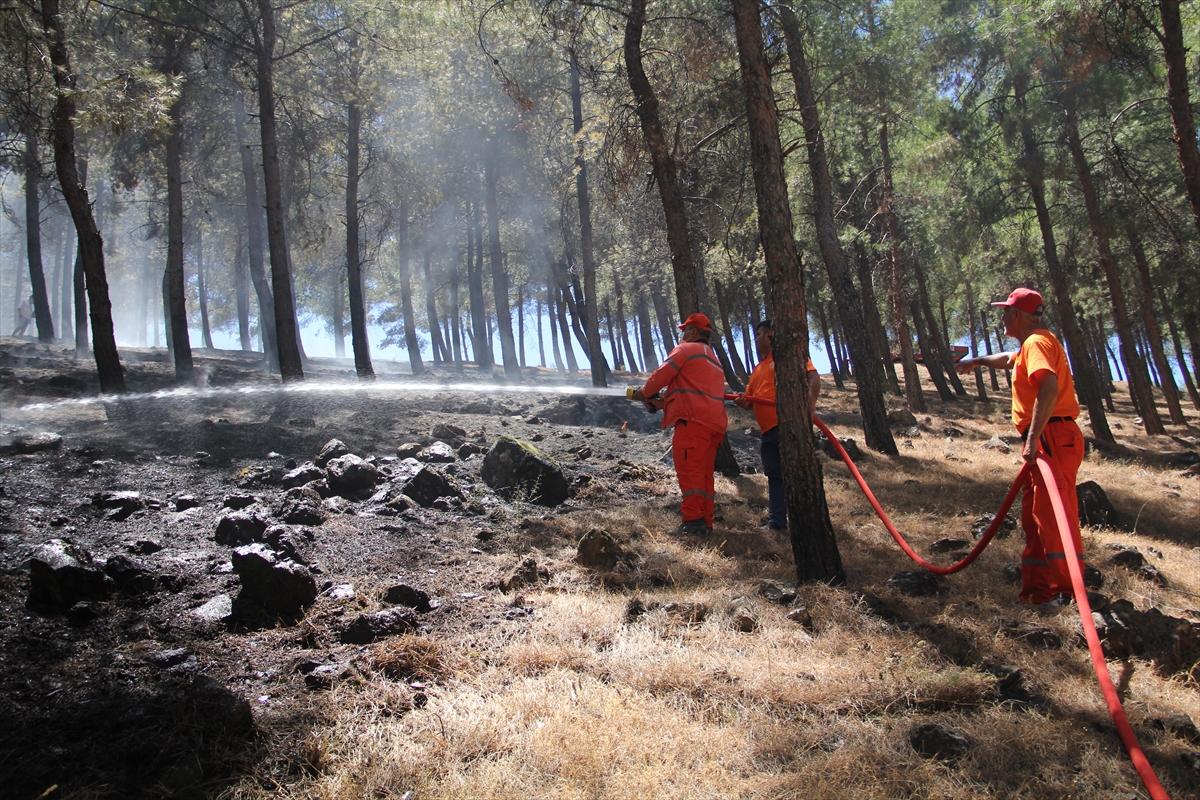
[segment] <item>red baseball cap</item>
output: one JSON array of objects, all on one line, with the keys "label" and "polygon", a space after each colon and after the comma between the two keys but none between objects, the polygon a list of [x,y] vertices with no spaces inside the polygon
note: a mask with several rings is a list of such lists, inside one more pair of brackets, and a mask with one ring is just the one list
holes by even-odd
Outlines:
[{"label": "red baseball cap", "polygon": [[1039,314],[1043,309],[1043,296],[1038,292],[1029,288],[1019,287],[1012,292],[1004,302],[992,302],[991,306],[1014,307],[1029,314]]},{"label": "red baseball cap", "polygon": [[681,329],[690,326],[695,327],[703,331],[712,332],[712,327],[711,322],[707,316],[701,313],[693,313],[677,327]]}]

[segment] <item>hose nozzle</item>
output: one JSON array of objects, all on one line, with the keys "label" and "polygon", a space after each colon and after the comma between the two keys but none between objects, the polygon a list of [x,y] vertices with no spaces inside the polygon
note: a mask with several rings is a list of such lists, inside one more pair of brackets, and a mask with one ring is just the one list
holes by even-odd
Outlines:
[{"label": "hose nozzle", "polygon": [[627,399],[633,399],[635,391],[637,387],[629,386],[626,390],[625,395]]}]

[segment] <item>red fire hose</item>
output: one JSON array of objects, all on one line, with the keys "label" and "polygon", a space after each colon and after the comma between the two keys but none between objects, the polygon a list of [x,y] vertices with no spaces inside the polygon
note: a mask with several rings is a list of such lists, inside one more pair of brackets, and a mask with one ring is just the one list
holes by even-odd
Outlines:
[{"label": "red fire hose", "polygon": [[[1070,534],[1068,519],[1052,468],[1044,452],[1039,452],[1033,478],[1054,489],[1049,493],[1061,538],[1076,602],[1094,670],[1112,720],[1138,774],[1153,800],[1170,800],[1150,765],[1127,718],[1109,673],[1099,637],[1094,625],[1079,558]],[[887,516],[859,471],[837,438],[822,421],[814,416],[812,421],[825,435],[839,454],[883,524],[904,552],[919,565],[936,574],[949,574],[962,569],[973,561],[992,539],[1012,504],[1026,476],[1032,469],[1028,463],[1023,464],[994,518],[974,548],[959,562],[947,567],[938,567],[922,559],[904,539]],[[745,399],[753,404],[776,405],[773,399],[727,393],[725,400]]]}]

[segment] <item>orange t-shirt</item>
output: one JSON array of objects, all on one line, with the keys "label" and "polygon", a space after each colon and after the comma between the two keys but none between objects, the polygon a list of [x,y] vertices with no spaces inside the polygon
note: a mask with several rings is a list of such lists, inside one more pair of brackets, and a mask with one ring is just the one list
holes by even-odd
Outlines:
[{"label": "orange t-shirt", "polygon": [[[775,381],[775,361],[772,353],[767,355],[754,369],[748,381],[745,394],[748,396],[774,400],[776,396]],[[755,403],[752,407],[756,420],[762,433],[766,433],[778,425],[777,407],[773,405]],[[810,358],[807,364],[807,370],[814,373],[816,369]]]},{"label": "orange t-shirt", "polygon": [[1012,420],[1017,429],[1023,432],[1031,425],[1034,404],[1042,381],[1041,371],[1046,370],[1057,376],[1058,384],[1058,396],[1051,416],[1075,418],[1080,414],[1080,407],[1077,401],[1067,354],[1057,338],[1049,330],[1039,329],[1025,339],[1015,360],[1012,387]]}]

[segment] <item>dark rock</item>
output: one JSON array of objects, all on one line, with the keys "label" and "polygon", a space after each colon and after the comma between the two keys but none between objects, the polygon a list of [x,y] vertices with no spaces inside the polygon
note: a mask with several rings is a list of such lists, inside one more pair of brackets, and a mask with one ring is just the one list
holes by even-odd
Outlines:
[{"label": "dark rock", "polygon": [[427,508],[432,507],[435,501],[441,497],[453,497],[462,498],[462,491],[456,482],[434,467],[430,466],[424,466],[404,485],[403,494],[409,497],[419,505]]},{"label": "dark rock", "polygon": [[968,550],[971,545],[970,541],[964,539],[952,538],[942,538],[937,540],[930,545],[929,552],[936,554],[958,552]]},{"label": "dark rock", "polygon": [[622,548],[608,532],[594,528],[585,533],[578,543],[575,561],[582,566],[593,569],[612,569],[624,555]]},{"label": "dark rock", "polygon": [[331,490],[336,494],[347,496],[373,489],[379,478],[379,473],[376,467],[358,456],[352,454],[348,454],[332,459],[326,464],[327,480]]},{"label": "dark rock", "polygon": [[313,603],[317,594],[315,581],[309,570],[293,561],[281,558],[272,550],[261,542],[235,548],[232,555],[232,564],[241,581],[242,589],[238,599],[239,603],[250,603],[263,608],[266,612],[284,615],[294,615]]},{"label": "dark rock", "polygon": [[1009,638],[1026,643],[1035,648],[1047,650],[1056,650],[1061,648],[1063,643],[1059,634],[1051,628],[1026,622],[1012,621],[1007,621],[1001,624],[1001,632]]},{"label": "dark rock", "polygon": [[908,571],[897,573],[887,580],[886,585],[908,596],[933,596],[943,591],[936,576],[932,572],[923,571]]},{"label": "dark rock", "polygon": [[965,434],[962,430],[952,427],[948,427],[944,429],[943,434],[948,438],[957,438],[961,437]]},{"label": "dark rock", "polygon": [[57,374],[49,377],[46,382],[48,386],[57,389],[67,390],[76,393],[85,391],[88,386],[87,382],[75,376]]},{"label": "dark rock", "polygon": [[[973,539],[980,539],[991,525],[996,517],[992,514],[985,514],[978,518],[972,523],[971,531]],[[1006,516],[1004,520],[1000,523],[994,538],[999,539],[1007,538],[1016,529],[1017,525],[1016,521],[1010,516]]]},{"label": "dark rock", "polygon": [[192,508],[199,507],[201,504],[198,498],[190,494],[186,494],[177,496],[171,500],[172,506],[176,512],[182,512]]},{"label": "dark rock", "polygon": [[38,547],[31,556],[29,564],[30,586],[28,604],[32,606],[45,606],[64,610],[81,601],[102,600],[107,597],[112,581],[94,564],[90,553],[71,542],[59,539],[53,539]]},{"label": "dark rock", "polygon": [[341,634],[341,642],[349,644],[369,644],[380,638],[407,633],[419,629],[418,619],[410,608],[393,607],[368,614],[362,614],[355,618]]},{"label": "dark rock", "polygon": [[398,584],[388,588],[385,595],[385,601],[392,604],[405,606],[423,613],[431,610],[432,607],[428,593],[404,584]]},{"label": "dark rock", "polygon": [[29,454],[44,451],[60,449],[63,441],[62,436],[56,433],[48,432],[37,432],[17,437],[13,442],[13,447],[18,453]]},{"label": "dark rock", "polygon": [[1137,548],[1126,546],[1119,550],[1112,556],[1108,560],[1109,565],[1122,567],[1131,571],[1136,571],[1147,565],[1145,557]]},{"label": "dark rock", "polygon": [[918,726],[909,733],[909,743],[917,753],[925,757],[941,760],[953,760],[966,754],[971,749],[971,743],[968,738],[941,725],[933,723],[927,723]]},{"label": "dark rock", "polygon": [[308,566],[309,559],[305,554],[305,549],[300,538],[287,526],[277,525],[269,528],[263,535],[263,541],[284,558]]},{"label": "dark rock", "polygon": [[349,677],[352,673],[351,665],[347,663],[335,663],[316,666],[305,674],[304,680],[307,687],[311,690],[326,690],[331,688],[339,681]]},{"label": "dark rock", "polygon": [[586,401],[582,398],[570,397],[568,398],[560,398],[557,404],[541,414],[542,418],[554,424],[579,426],[583,424],[586,416]]},{"label": "dark rock", "polygon": [[450,445],[456,447],[463,443],[467,437],[466,431],[458,426],[445,423],[436,425],[431,432],[432,438],[436,440]]},{"label": "dark rock", "polygon": [[250,705],[246,700],[207,676],[197,676],[188,690],[188,698],[197,712],[197,716],[204,727],[227,733],[249,733],[253,728],[253,718]]},{"label": "dark rock", "polygon": [[1135,574],[1140,578],[1151,582],[1160,587],[1167,588],[1169,583],[1165,576],[1154,566],[1147,564],[1136,570]]},{"label": "dark rock", "polygon": [[758,629],[759,621],[753,610],[751,601],[747,598],[741,597],[734,600],[728,609],[727,614],[734,629],[743,633],[752,633]]},{"label": "dark rock", "polygon": [[481,414],[486,415],[491,413],[491,405],[487,402],[476,401],[468,403],[459,410],[464,414]]},{"label": "dark rock", "polygon": [[423,450],[426,445],[418,442],[409,442],[398,445],[396,452],[398,458],[402,460],[412,458],[416,458],[417,454]]},{"label": "dark rock", "polygon": [[631,623],[635,621],[642,616],[660,607],[659,603],[655,601],[648,601],[637,597],[633,597],[626,603],[625,616],[627,621]]},{"label": "dark rock", "polygon": [[323,479],[325,476],[324,472],[312,462],[306,462],[283,475],[282,480],[283,487],[288,489],[300,486]]},{"label": "dark rock", "polygon": [[1105,608],[1093,612],[1092,619],[1102,643],[1106,657],[1123,659],[1138,656],[1153,661],[1158,672],[1167,675],[1182,673],[1194,680],[1200,679],[1200,623],[1165,615],[1156,608],[1138,612],[1129,600],[1120,599],[1112,602]]},{"label": "dark rock", "polygon": [[456,449],[456,453],[459,458],[465,460],[471,456],[483,452],[483,448],[476,444],[471,442],[466,442]]},{"label": "dark rock", "polygon": [[102,604],[95,601],[80,601],[75,603],[67,610],[66,615],[69,624],[78,627],[83,627],[95,620],[100,616],[102,609]]},{"label": "dark rock", "polygon": [[149,654],[143,659],[148,663],[164,669],[172,667],[183,663],[192,655],[191,650],[185,647],[157,651]]},{"label": "dark rock", "polygon": [[457,456],[451,446],[441,441],[439,441],[423,449],[416,454],[416,459],[424,463],[452,463],[457,460]]},{"label": "dark rock", "polygon": [[1180,753],[1179,761],[1194,772],[1200,773],[1200,752],[1190,751],[1185,751]]},{"label": "dark rock", "polygon": [[499,582],[499,588],[506,593],[522,587],[548,582],[550,578],[550,574],[548,570],[539,567],[533,558],[529,557],[523,560],[508,577]]},{"label": "dark rock", "polygon": [[[816,443],[817,449],[823,451],[831,458],[839,461],[843,458],[833,443],[826,437],[822,434],[817,434]],[[863,454],[856,442],[853,438],[841,439],[840,444],[852,461],[857,462],[862,460]]]},{"label": "dark rock", "polygon": [[506,499],[521,498],[529,502],[551,507],[556,506],[568,499],[569,489],[567,480],[563,472],[554,460],[530,443],[509,437],[500,437],[483,460],[480,475],[489,486]]},{"label": "dark rock", "polygon": [[257,509],[232,512],[224,515],[218,520],[214,537],[215,541],[219,544],[231,546],[237,546],[249,544],[261,540],[262,535],[268,527],[268,522]]},{"label": "dark rock", "polygon": [[104,518],[114,521],[123,521],[138,511],[146,507],[146,501],[138,491],[109,491],[93,495],[92,500],[93,504],[108,511]]},{"label": "dark rock", "polygon": [[341,441],[335,438],[326,443],[322,448],[314,460],[316,466],[322,468],[326,467],[331,460],[350,454],[348,447]]},{"label": "dark rock", "polygon": [[288,490],[280,499],[274,511],[276,517],[289,524],[304,525],[320,525],[326,520],[327,516],[321,496],[309,486],[296,486]]},{"label": "dark rock", "polygon": [[112,578],[118,588],[130,594],[140,594],[153,592],[156,586],[157,578],[144,566],[123,555],[115,555],[107,559],[104,570],[107,575]]},{"label": "dark rock", "polygon": [[1157,718],[1150,721],[1155,728],[1169,732],[1180,738],[1193,744],[1200,744],[1200,731],[1189,715],[1182,713],[1175,713],[1162,718]]},{"label": "dark rock", "polygon": [[1091,589],[1098,589],[1103,588],[1105,581],[1105,577],[1102,571],[1090,564],[1085,564],[1083,571],[1083,579],[1085,587]]},{"label": "dark rock", "polygon": [[1020,564],[1008,564],[1002,570],[1002,577],[1006,583],[1012,585],[1021,584],[1023,580],[1022,570]]},{"label": "dark rock", "polygon": [[585,443],[569,448],[567,452],[575,456],[577,460],[585,460],[591,456],[593,451],[588,444]]},{"label": "dark rock", "polygon": [[130,552],[141,555],[148,555],[163,550],[163,545],[159,541],[148,539],[141,539],[126,545],[126,549]]},{"label": "dark rock", "polygon": [[266,467],[255,465],[244,468],[237,473],[235,481],[238,488],[247,489],[258,486],[263,486],[277,483],[281,477],[281,471],[274,467]]},{"label": "dark rock", "polygon": [[903,409],[888,412],[888,418],[889,424],[907,428],[917,425],[917,419],[909,410]]},{"label": "dark rock", "polygon": [[811,632],[815,629],[815,625],[811,615],[806,606],[801,605],[789,611],[787,615],[787,619],[800,625]]},{"label": "dark rock", "polygon": [[788,605],[795,601],[798,592],[794,586],[777,581],[771,580],[762,582],[759,589],[759,594],[770,602],[782,605]]},{"label": "dark rock", "polygon": [[[321,507],[326,513],[339,515],[348,514],[353,515],[355,511],[354,503],[345,498],[334,495],[322,501]],[[293,524],[307,524],[302,522],[296,522]]]},{"label": "dark rock", "polygon": [[664,604],[661,608],[667,614],[677,618],[685,624],[692,625],[698,625],[707,617],[709,610],[708,606],[701,602],[671,602]]},{"label": "dark rock", "polygon": [[223,507],[236,511],[244,509],[257,502],[257,498],[253,495],[245,494],[233,494],[225,497],[222,502]]},{"label": "dark rock", "polygon": [[1117,513],[1108,498],[1104,490],[1094,481],[1088,481],[1076,487],[1078,502],[1079,525],[1090,525],[1100,527],[1114,527],[1117,523]]}]

